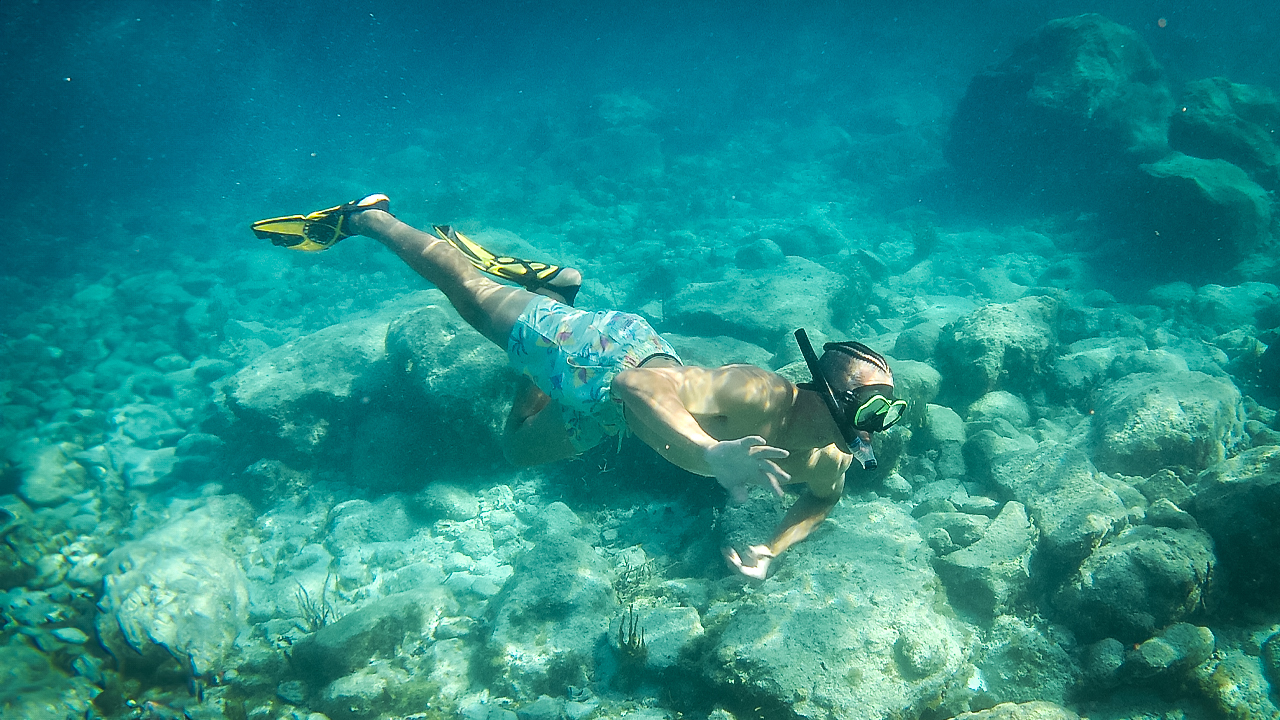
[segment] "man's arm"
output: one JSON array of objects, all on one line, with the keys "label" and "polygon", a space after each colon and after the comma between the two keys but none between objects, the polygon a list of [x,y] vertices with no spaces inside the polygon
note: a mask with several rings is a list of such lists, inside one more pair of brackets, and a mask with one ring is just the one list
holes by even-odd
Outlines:
[{"label": "man's arm", "polygon": [[817,496],[810,492],[805,492],[790,508],[779,525],[772,540],[768,544],[748,547],[745,560],[732,548],[724,548],[726,560],[740,573],[748,577],[764,579],[767,575],[770,562],[793,545],[807,538],[817,526],[821,524],[841,498],[839,494],[826,498]]},{"label": "man's arm", "polygon": [[779,376],[752,366],[739,365],[711,369],[694,367],[630,369],[616,375],[610,390],[625,406],[629,428],[642,440],[669,461],[695,474],[716,477],[737,502],[745,499],[748,485],[770,485],[781,496],[781,484],[791,479],[774,461],[787,457],[788,451],[768,446],[764,436],[773,434],[794,398],[794,386]]}]

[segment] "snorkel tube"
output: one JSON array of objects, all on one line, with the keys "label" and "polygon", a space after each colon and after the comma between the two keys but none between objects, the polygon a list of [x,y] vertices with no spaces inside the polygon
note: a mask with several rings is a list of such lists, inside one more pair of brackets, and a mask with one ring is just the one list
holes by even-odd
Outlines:
[{"label": "snorkel tube", "polygon": [[811,389],[815,390],[823,400],[847,445],[866,470],[871,470],[877,468],[877,462],[869,444],[863,440],[849,422],[830,385],[820,367],[818,358],[804,329],[800,328],[795,331],[795,338],[813,378]]}]

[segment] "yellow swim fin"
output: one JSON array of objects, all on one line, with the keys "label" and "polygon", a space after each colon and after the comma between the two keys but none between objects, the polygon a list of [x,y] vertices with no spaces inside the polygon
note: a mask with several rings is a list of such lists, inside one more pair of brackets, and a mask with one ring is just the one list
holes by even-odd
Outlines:
[{"label": "yellow swim fin", "polygon": [[565,304],[572,306],[581,286],[552,286],[551,282],[564,269],[559,266],[507,256],[498,256],[449,226],[432,226],[437,235],[462,253],[480,271],[514,283],[532,292],[547,288],[564,297]]},{"label": "yellow swim fin", "polygon": [[260,220],[252,224],[252,229],[259,238],[269,240],[275,245],[308,252],[319,252],[327,249],[341,240],[352,235],[346,231],[347,218],[351,213],[372,209],[378,209],[389,212],[389,198],[382,194],[373,194],[352,202],[304,215],[294,215]]}]

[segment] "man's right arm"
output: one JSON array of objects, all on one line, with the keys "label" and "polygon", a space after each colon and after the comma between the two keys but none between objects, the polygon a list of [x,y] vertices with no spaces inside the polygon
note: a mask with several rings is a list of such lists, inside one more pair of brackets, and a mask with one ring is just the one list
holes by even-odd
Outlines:
[{"label": "man's right arm", "polygon": [[[790,477],[772,461],[787,457],[786,451],[768,446],[761,434],[769,432],[777,422],[776,409],[790,400],[791,386],[776,375],[752,366],[728,366],[714,369],[692,367],[628,369],[615,377],[611,390],[626,408],[629,427],[639,438],[672,463],[698,475],[715,476],[737,502],[745,498],[748,485],[769,485],[778,493]],[[694,414],[714,423],[727,439],[721,440],[707,431]]]},{"label": "man's right arm", "polygon": [[680,390],[685,368],[633,368],[619,373],[612,382],[611,393],[624,404],[629,429],[670,462],[690,472],[705,476],[712,476],[711,469],[706,459],[706,451],[718,442],[696,420],[682,401]]}]

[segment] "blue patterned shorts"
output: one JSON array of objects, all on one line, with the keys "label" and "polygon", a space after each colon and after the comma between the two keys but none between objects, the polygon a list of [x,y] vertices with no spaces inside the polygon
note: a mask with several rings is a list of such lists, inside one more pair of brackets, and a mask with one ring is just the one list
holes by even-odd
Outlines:
[{"label": "blue patterned shorts", "polygon": [[508,343],[508,355],[514,368],[529,378],[544,392],[561,405],[565,423],[574,448],[581,452],[625,431],[625,422],[621,403],[612,399],[610,389],[613,378],[622,370],[636,367],[655,354],[667,355],[679,362],[675,350],[642,317],[615,311],[589,312],[571,307],[545,297],[538,297],[530,302],[514,324]]}]

